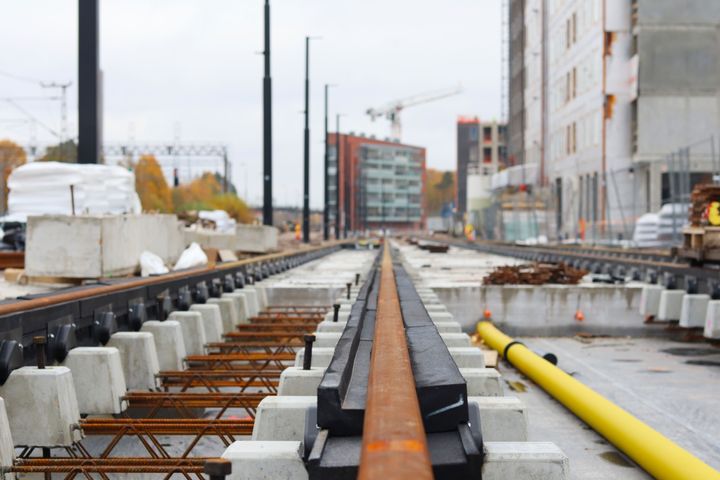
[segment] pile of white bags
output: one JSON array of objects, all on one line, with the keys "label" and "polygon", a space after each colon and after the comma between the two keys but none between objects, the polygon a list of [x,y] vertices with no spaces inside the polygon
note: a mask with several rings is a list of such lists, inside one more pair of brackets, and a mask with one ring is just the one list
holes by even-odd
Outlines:
[{"label": "pile of white bags", "polygon": [[8,204],[9,214],[19,216],[57,214],[72,215],[71,187],[72,186],[76,214],[108,214],[141,213],[142,209],[135,188],[135,178],[133,173],[123,167],[93,164],[72,164],[56,162],[36,162],[20,166],[11,173],[8,182],[9,191]]}]

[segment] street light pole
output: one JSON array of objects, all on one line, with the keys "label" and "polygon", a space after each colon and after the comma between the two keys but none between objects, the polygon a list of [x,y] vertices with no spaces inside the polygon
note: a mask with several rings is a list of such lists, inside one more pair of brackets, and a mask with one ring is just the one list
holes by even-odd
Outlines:
[{"label": "street light pole", "polygon": [[310,220],[309,195],[310,177],[309,168],[310,146],[309,141],[310,139],[309,124],[309,51],[310,37],[306,35],[305,42],[306,51],[305,62],[306,71],[305,80],[305,113],[304,144],[304,187],[303,210],[303,243],[310,243]]},{"label": "street light pole", "polygon": [[323,237],[326,242],[329,238],[329,174],[328,137],[328,92],[330,85],[325,84],[324,93],[324,148],[325,146],[324,155],[324,201],[323,224]]},{"label": "street light pole", "polygon": [[271,56],[270,43],[270,9],[269,0],[265,0],[265,5],[264,9],[265,17],[264,48],[263,108],[263,225],[273,226],[272,183],[272,81],[270,71],[270,60]]},{"label": "street light pole", "polygon": [[336,239],[340,239],[341,223],[340,219],[341,217],[340,198],[341,173],[341,162],[340,139],[340,114],[336,114],[336,119],[336,190],[336,199],[335,203],[336,223],[336,231],[335,229]]}]

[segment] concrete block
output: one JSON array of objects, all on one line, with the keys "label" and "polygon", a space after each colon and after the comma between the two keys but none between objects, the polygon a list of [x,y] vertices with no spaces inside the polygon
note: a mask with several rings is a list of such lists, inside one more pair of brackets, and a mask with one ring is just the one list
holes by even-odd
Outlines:
[{"label": "concrete block", "polygon": [[261,253],[266,253],[278,250],[278,229],[270,226],[252,225],[237,225],[235,234],[236,240],[235,250],[244,252]]},{"label": "concrete block", "polygon": [[460,372],[467,382],[467,395],[472,397],[483,396],[504,396],[500,373],[495,368],[460,368]]},{"label": "concrete block", "polygon": [[710,300],[710,296],[706,294],[685,294],[682,300],[681,312],[679,324],[681,327],[688,328],[704,328],[706,319],[708,304]]},{"label": "concrete block", "polygon": [[221,298],[209,298],[207,304],[216,304],[220,308],[223,325],[223,333],[227,333],[235,329],[236,325],[239,325],[238,314],[239,316],[235,300],[228,297],[223,297]]},{"label": "concrete block", "polygon": [[[169,263],[175,261],[181,252],[184,244],[176,215],[144,214],[140,215],[80,215],[76,216],[52,215],[29,217],[27,224],[26,257],[25,270],[29,276],[54,276],[76,278],[93,278],[131,274],[138,270],[140,254],[146,250],[151,251]],[[64,239],[60,245],[57,241],[58,237]],[[150,230],[153,235],[146,235]]]},{"label": "concrete block", "polygon": [[[475,347],[449,347],[448,350],[459,368],[485,368],[484,356],[481,350]],[[334,353],[334,348],[314,346],[312,357],[312,367],[327,368],[331,360]],[[296,353],[295,367],[303,367],[304,352],[304,348]]]},{"label": "concrete block", "polygon": [[435,322],[435,325],[439,333],[443,334],[448,333],[462,333],[461,327],[458,322],[451,321],[449,322]]},{"label": "concrete block", "polygon": [[155,375],[159,372],[159,362],[153,334],[146,332],[116,332],[110,339],[107,346],[117,348],[120,353],[125,381],[128,390],[148,390],[157,388]]},{"label": "concrete block", "polygon": [[[4,400],[0,397],[0,467],[13,465],[14,459],[14,445],[10,430],[10,424],[8,419]],[[8,474],[4,476],[0,475],[0,479],[5,480],[10,480],[11,476]]]},{"label": "concrete block", "polygon": [[190,311],[198,311],[202,316],[204,329],[206,338],[206,342],[218,342],[222,341],[223,327],[221,316],[220,307],[214,304],[195,304],[190,307]]},{"label": "concrete block", "polygon": [[253,441],[274,441],[303,440],[305,424],[305,413],[308,408],[317,404],[317,396],[268,396],[263,399],[258,406],[256,413],[252,436]]},{"label": "concrete block", "polygon": [[4,385],[0,386],[0,396],[4,399],[12,438],[16,445],[29,446],[70,446],[81,438],[81,432],[75,429],[80,420],[77,398],[70,369],[61,366],[38,369],[34,367],[23,367],[12,372]]},{"label": "concrete block", "polygon": [[679,320],[681,315],[683,297],[687,294],[681,290],[663,290],[661,293],[658,314],[658,319],[662,321]]},{"label": "concrete block", "polygon": [[471,345],[470,337],[464,333],[440,333],[441,337],[447,346],[448,348],[463,347],[470,347]]},{"label": "concrete block", "polygon": [[266,288],[263,284],[263,282],[259,282],[252,286],[250,288],[256,291],[258,300],[258,306],[260,311],[265,310],[268,306],[268,298]]},{"label": "concrete block", "polygon": [[444,304],[426,304],[425,307],[428,312],[446,312],[447,314],[448,310]]},{"label": "concrete block", "polygon": [[335,322],[325,320],[317,324],[317,333],[342,333],[347,325],[347,321],[339,322],[341,321]]},{"label": "concrete block", "polygon": [[232,472],[226,480],[308,480],[308,474],[302,459],[302,441],[236,441],[229,446],[221,457],[232,461]]},{"label": "concrete block", "polygon": [[711,300],[708,304],[706,315],[704,333],[704,337],[712,339],[720,339],[720,300]]},{"label": "concrete block", "polygon": [[569,458],[553,443],[545,442],[489,442],[484,442],[484,450],[485,456],[482,471],[482,480],[570,480]]},{"label": "concrete block", "polygon": [[278,396],[308,396],[317,395],[317,389],[324,374],[326,369],[319,367],[314,367],[309,370],[303,370],[302,367],[293,367],[286,368],[281,374],[278,391]]},{"label": "concrete block", "polygon": [[485,368],[484,354],[478,347],[449,347],[448,349],[455,362],[459,368]]},{"label": "concrete block", "polygon": [[235,250],[236,242],[235,235],[231,233],[224,233],[213,230],[186,228],[183,233],[184,235],[184,240],[186,244],[196,243],[205,248],[212,248],[222,250]]},{"label": "concrete block", "polygon": [[[454,321],[453,315],[446,311],[437,311],[428,309],[429,315],[433,322],[439,323],[440,322],[445,322]],[[427,310],[427,305],[426,308]]]},{"label": "concrete block", "polygon": [[207,342],[203,320],[201,313],[194,311],[176,311],[169,314],[169,320],[174,320],[180,323],[182,330],[183,338],[187,355],[201,355],[205,353],[204,347]]},{"label": "concrete block", "polygon": [[644,285],[642,288],[640,300],[640,313],[645,317],[651,316],[656,317],[659,312],[660,300],[661,294],[664,289],[661,285]]},{"label": "concrete block", "polygon": [[501,396],[480,396],[472,397],[468,396],[468,402],[477,404],[480,410],[481,428],[484,441],[497,441],[516,442],[527,441],[527,413],[525,405],[517,397]]},{"label": "concrete block", "polygon": [[253,316],[251,305],[249,303],[249,294],[243,289],[237,289],[233,292],[229,293],[223,293],[221,298],[227,298],[232,299],[235,304],[235,310],[237,313],[237,322],[233,325],[231,330],[235,330],[237,325],[242,324],[248,324],[251,316]]},{"label": "concrete block", "polygon": [[110,347],[76,347],[70,351],[63,364],[71,371],[77,397],[80,414],[101,415],[120,414],[126,409],[126,405],[121,401],[121,397],[126,393],[126,386],[119,349]]},{"label": "concrete block", "polygon": [[245,287],[242,289],[237,289],[231,294],[224,294],[232,297],[235,296],[243,297],[244,305],[240,311],[238,319],[239,323],[248,323],[250,317],[258,316],[260,310],[257,296],[257,292],[251,287]]},{"label": "concrete block", "polygon": [[184,370],[184,359],[187,355],[185,347],[181,324],[174,320],[167,320],[163,322],[152,320],[144,323],[140,330],[153,334],[154,341],[158,358],[159,366],[160,371],[177,371]]}]

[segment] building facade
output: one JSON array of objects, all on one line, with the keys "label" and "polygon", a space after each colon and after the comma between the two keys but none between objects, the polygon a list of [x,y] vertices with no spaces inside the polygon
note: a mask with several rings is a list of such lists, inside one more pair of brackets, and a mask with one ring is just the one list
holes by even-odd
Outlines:
[{"label": "building facade", "polygon": [[340,154],[339,210],[336,205],[337,134],[329,134],[329,168],[330,221],[333,226],[339,213],[340,230],[358,231],[385,228],[399,230],[418,230],[424,228],[426,220],[425,205],[426,153],[424,148],[411,146],[362,136],[339,134]]},{"label": "building facade", "polygon": [[492,202],[492,193],[491,182],[492,176],[507,165],[507,148],[506,144],[507,134],[506,126],[497,122],[482,122],[476,117],[459,117],[457,124],[458,145],[457,172],[457,212],[463,224],[472,224],[477,230],[484,230],[489,217],[486,213]]},{"label": "building facade", "polygon": [[[588,240],[630,238],[635,220],[644,213],[658,211],[663,204],[684,202],[694,182],[707,181],[719,167],[713,165],[712,137],[720,130],[720,115],[717,86],[720,82],[720,54],[718,31],[720,23],[720,2],[713,0],[690,0],[679,2],[648,0],[526,0],[522,17],[525,42],[523,61],[525,83],[522,97],[524,162],[539,165],[535,187],[548,189],[553,199],[544,206],[553,211],[553,221],[547,223],[549,237],[570,237]],[[693,146],[683,154],[681,165],[670,155],[686,146]],[[674,186],[679,175],[684,183],[681,190]],[[511,122],[510,139],[517,133],[517,127]]]}]

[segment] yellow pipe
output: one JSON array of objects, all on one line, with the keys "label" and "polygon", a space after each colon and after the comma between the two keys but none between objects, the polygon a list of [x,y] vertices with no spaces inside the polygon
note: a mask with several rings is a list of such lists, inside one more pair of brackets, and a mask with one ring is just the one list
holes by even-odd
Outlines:
[{"label": "yellow pipe", "polygon": [[522,344],[515,343],[505,352],[506,348],[513,340],[495,327],[488,321],[480,321],[477,326],[477,331],[485,343],[502,354],[506,352],[508,361],[606,439],[631,458],[656,479],[679,480],[720,480],[720,473],[649,426],[531,351]]}]

